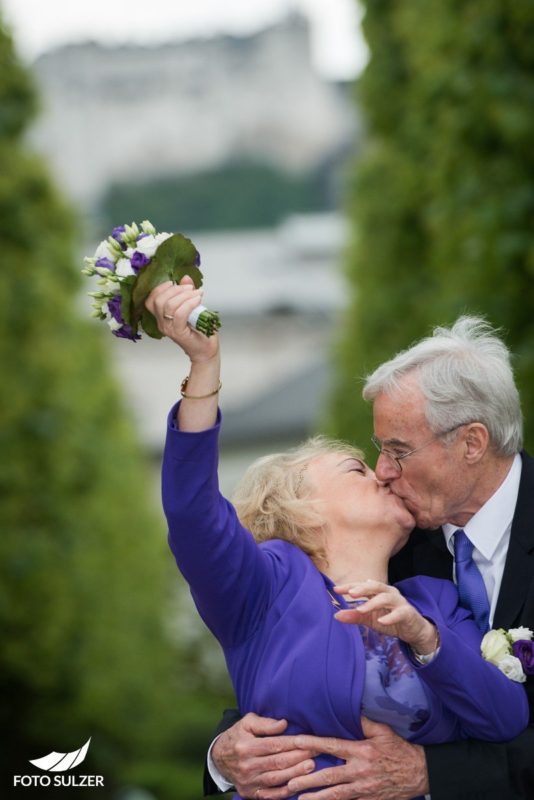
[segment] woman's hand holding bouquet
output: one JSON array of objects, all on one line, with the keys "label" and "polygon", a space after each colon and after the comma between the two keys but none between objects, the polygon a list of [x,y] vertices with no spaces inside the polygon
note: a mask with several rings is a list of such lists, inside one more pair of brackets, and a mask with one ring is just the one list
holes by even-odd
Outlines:
[{"label": "woman's hand holding bouquet", "polygon": [[168,281],[157,286],[146,299],[146,307],[155,319],[160,333],[174,341],[191,360],[190,375],[182,382],[181,393],[183,399],[178,411],[177,422],[178,428],[182,431],[192,432],[204,430],[214,425],[217,416],[218,396],[221,387],[220,378],[220,363],[219,336],[215,334],[209,337],[192,328],[189,321],[192,313],[201,305],[202,290],[195,287],[191,278],[186,276],[177,284]]}]

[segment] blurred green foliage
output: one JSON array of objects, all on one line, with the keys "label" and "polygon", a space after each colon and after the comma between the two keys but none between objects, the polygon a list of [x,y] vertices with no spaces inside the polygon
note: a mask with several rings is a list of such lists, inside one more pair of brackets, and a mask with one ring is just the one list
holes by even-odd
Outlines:
[{"label": "blurred green foliage", "polygon": [[[1,757],[8,787],[14,775],[36,771],[27,761],[54,751],[72,752],[93,736],[84,771],[104,775],[106,787],[98,796],[112,798],[120,786],[137,785],[153,792],[158,799],[197,798],[201,793],[201,769],[215,711],[223,699],[215,700],[196,652],[179,634],[166,629],[177,609],[175,568],[167,548],[162,516],[151,501],[154,479],[140,453],[109,366],[102,332],[81,319],[76,304],[81,281],[73,256],[76,228],[65,203],[56,193],[41,162],[28,152],[22,135],[36,105],[31,81],[16,59],[10,38],[0,25],[0,235],[3,247],[0,274],[0,362],[3,368],[0,384],[0,627],[0,714],[2,737]],[[3,786],[2,797],[11,795]]]},{"label": "blurred green foliage", "polygon": [[115,184],[107,192],[101,203],[101,234],[105,234],[120,222],[148,218],[158,230],[181,231],[218,230],[241,228],[268,227],[278,224],[290,213],[323,210],[331,205],[330,171],[325,169],[303,174],[293,174],[266,164],[242,162],[188,175],[156,178],[141,182]]},{"label": "blurred green foliage", "polygon": [[340,376],[331,408],[331,432],[365,442],[371,431],[371,415],[361,399],[361,378],[378,364],[440,324],[450,324],[463,312],[482,314],[500,328],[516,357],[516,371],[527,419],[527,444],[534,450],[534,147],[534,4],[486,0],[397,3],[393,0],[365,2],[364,30],[372,56],[357,86],[357,98],[367,123],[366,142],[353,174],[350,212],[355,224],[347,273],[353,297],[339,350]]}]

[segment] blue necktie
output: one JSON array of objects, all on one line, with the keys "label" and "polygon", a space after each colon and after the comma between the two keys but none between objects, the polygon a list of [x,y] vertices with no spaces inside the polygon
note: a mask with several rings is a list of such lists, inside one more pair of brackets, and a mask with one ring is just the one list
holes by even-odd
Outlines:
[{"label": "blue necktie", "polygon": [[472,612],[479,629],[484,633],[489,630],[489,604],[486,590],[482,576],[472,557],[473,545],[462,529],[458,529],[454,535],[454,546],[457,586],[461,604]]}]

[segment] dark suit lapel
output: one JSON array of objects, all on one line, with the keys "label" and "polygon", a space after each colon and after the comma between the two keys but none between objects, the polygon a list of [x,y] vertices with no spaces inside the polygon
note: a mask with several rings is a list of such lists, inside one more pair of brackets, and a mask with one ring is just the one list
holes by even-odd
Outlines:
[{"label": "dark suit lapel", "polygon": [[415,528],[412,532],[407,543],[402,550],[391,559],[389,565],[389,580],[394,582],[418,575],[425,575],[452,580],[452,557],[447,549],[443,533],[441,529],[429,531]]},{"label": "dark suit lapel", "polygon": [[445,539],[442,530],[420,531],[420,541],[413,547],[413,574],[418,575],[427,575],[452,580],[453,559],[446,546]]},{"label": "dark suit lapel", "polygon": [[523,464],[517,504],[513,520],[509,547],[493,624],[494,628],[502,627],[506,629],[517,625],[530,588],[534,583],[534,460],[525,453],[522,453]]}]

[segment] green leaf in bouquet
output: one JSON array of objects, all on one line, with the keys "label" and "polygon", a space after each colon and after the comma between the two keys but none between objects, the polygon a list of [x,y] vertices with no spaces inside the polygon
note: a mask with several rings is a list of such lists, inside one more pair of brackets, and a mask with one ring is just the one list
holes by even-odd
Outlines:
[{"label": "green leaf in bouquet", "polygon": [[137,333],[137,323],[132,324],[131,315],[131,304],[133,288],[134,287],[137,276],[131,276],[122,280],[121,285],[121,315],[126,324],[131,326],[135,333]]},{"label": "green leaf in bouquet", "polygon": [[159,339],[163,338],[163,334],[159,330],[156,319],[152,313],[146,309],[145,309],[141,318],[141,325],[145,333],[152,338]]},{"label": "green leaf in bouquet", "polygon": [[202,274],[196,265],[196,261],[198,257],[197,251],[192,242],[181,234],[174,234],[162,243],[148,265],[139,272],[133,288],[130,309],[130,325],[135,328],[143,318],[146,298],[155,287],[166,281],[171,280],[177,283],[187,274],[191,277],[196,288],[202,286]]}]

